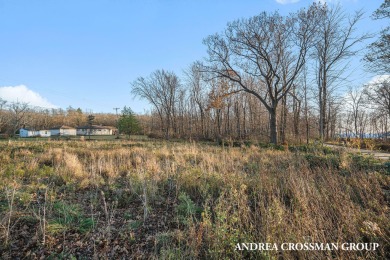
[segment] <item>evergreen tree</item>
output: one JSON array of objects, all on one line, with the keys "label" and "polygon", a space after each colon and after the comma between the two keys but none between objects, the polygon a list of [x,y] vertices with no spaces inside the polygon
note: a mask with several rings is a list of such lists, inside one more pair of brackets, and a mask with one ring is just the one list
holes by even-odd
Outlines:
[{"label": "evergreen tree", "polygon": [[132,134],[136,134],[140,132],[141,128],[137,119],[134,114],[134,113],[131,109],[131,108],[125,106],[121,111],[121,115],[118,121],[118,128],[120,133],[125,134],[129,136]]},{"label": "evergreen tree", "polygon": [[88,123],[89,131],[88,130],[89,139],[92,137],[90,137],[91,135],[93,122],[95,118],[95,116],[91,114],[89,115],[88,115],[87,119]]}]

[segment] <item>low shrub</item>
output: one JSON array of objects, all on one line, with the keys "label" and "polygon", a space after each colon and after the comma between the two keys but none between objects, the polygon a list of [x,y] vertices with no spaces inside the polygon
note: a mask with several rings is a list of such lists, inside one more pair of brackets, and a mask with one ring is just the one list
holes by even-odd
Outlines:
[{"label": "low shrub", "polygon": [[340,168],[341,160],[339,156],[331,154],[326,155],[322,155],[306,154],[305,157],[311,169],[312,168],[331,168],[338,169]]},{"label": "low shrub", "polygon": [[197,218],[199,218],[201,212],[202,212],[201,208],[196,205],[187,194],[183,192],[178,196],[179,203],[176,209],[177,209],[177,213],[178,217],[180,223],[187,225],[192,222],[197,220]]}]

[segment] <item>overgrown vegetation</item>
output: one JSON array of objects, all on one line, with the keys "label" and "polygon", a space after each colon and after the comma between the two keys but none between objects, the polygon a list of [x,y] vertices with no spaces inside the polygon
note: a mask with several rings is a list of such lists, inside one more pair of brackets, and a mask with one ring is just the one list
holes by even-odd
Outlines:
[{"label": "overgrown vegetation", "polygon": [[[171,259],[189,258],[214,259],[242,259],[246,258],[269,259],[322,259],[326,258],[357,259],[384,259],[390,257],[390,232],[389,228],[390,178],[387,165],[369,158],[353,155],[319,146],[299,146],[286,149],[264,148],[249,144],[238,147],[179,142],[175,143],[148,141],[115,141],[87,142],[68,141],[28,142],[0,142],[0,259],[26,258],[79,259],[87,258],[134,259],[138,258]],[[379,243],[380,247],[375,251],[239,251],[234,250],[236,243],[263,242],[275,243],[292,242],[305,242],[309,237],[312,242],[325,243],[332,242]]]},{"label": "overgrown vegetation", "polygon": [[327,143],[336,145],[340,145],[346,147],[354,148],[359,149],[363,149],[373,151],[379,151],[390,152],[390,145],[388,140],[387,140],[368,138],[360,139],[362,138],[340,138],[330,141],[327,142]]}]

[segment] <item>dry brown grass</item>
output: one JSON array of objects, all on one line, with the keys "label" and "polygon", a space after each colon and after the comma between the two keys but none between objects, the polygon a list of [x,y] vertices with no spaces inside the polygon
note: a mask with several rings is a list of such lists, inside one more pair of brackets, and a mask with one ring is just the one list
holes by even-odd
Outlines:
[{"label": "dry brown grass", "polygon": [[[390,177],[381,165],[364,161],[359,164],[347,154],[336,154],[325,155],[320,149],[310,153],[282,151],[260,148],[255,146],[236,148],[191,143],[137,142],[48,142],[0,144],[0,228],[1,241],[7,236],[7,243],[1,243],[0,257],[6,259],[19,257],[36,258],[42,257],[65,258],[77,257],[120,258],[213,258],[316,259],[332,258],[349,259],[384,259],[389,257],[390,245],[389,194]],[[329,243],[360,242],[381,244],[377,251],[234,251],[235,245],[242,242],[295,243],[308,242]],[[16,187],[12,207],[10,203],[12,187]]]}]

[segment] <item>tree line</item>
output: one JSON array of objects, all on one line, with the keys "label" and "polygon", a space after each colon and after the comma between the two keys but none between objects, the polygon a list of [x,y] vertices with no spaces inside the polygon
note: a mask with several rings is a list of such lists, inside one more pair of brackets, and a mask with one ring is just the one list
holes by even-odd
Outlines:
[{"label": "tree line", "polygon": [[[162,69],[154,71],[149,76],[136,78],[131,84],[132,94],[149,101],[153,108],[148,117],[144,118],[145,132],[168,139],[173,137],[222,140],[223,138],[246,139],[263,139],[275,144],[296,141],[306,142],[314,138],[324,140],[340,136],[362,135],[367,132],[379,134],[386,132],[390,108],[389,96],[390,90],[388,77],[382,77],[380,82],[359,88],[348,86],[347,74],[351,72],[350,60],[364,50],[366,54],[364,60],[367,70],[381,74],[389,74],[388,62],[389,58],[389,39],[388,28],[381,31],[379,39],[365,48],[363,44],[375,35],[357,32],[358,24],[362,19],[363,13],[359,11],[350,16],[339,6],[331,7],[325,4],[314,3],[308,7],[284,16],[277,12],[271,13],[263,12],[253,17],[240,19],[229,23],[223,31],[206,37],[203,42],[207,49],[208,56],[202,61],[196,61],[185,70],[184,76],[180,77],[173,72]],[[373,15],[373,19],[389,19],[389,0],[385,0]],[[339,91],[348,87],[350,91]]]},{"label": "tree line", "polygon": [[[331,7],[325,4],[314,3],[308,7],[287,15],[263,12],[253,17],[240,19],[229,23],[223,31],[206,37],[203,42],[207,49],[207,57],[202,61],[196,61],[189,66],[180,77],[174,72],[162,69],[154,71],[150,75],[138,78],[131,83],[131,90],[133,95],[146,100],[153,106],[149,114],[135,116],[130,108],[124,107],[121,116],[108,113],[95,114],[94,124],[118,126],[121,133],[128,135],[143,132],[155,137],[218,140],[229,138],[241,140],[252,139],[268,141],[272,143],[305,142],[315,138],[322,140],[338,137],[365,137],[365,133],[377,137],[386,137],[390,112],[389,27],[382,29],[376,40],[366,47],[365,42],[374,35],[357,32],[358,24],[362,19],[363,13],[359,11],[351,15],[346,14],[340,6]],[[23,126],[38,129],[46,129],[60,125],[79,126],[88,124],[88,113],[71,107],[65,109],[52,109],[33,107],[21,102],[9,102],[0,99],[0,133],[13,135]],[[350,86],[347,77],[351,71],[350,60],[361,52],[365,54],[362,61],[367,70],[381,76],[371,84],[364,86]],[[385,0],[372,16],[373,19],[389,19],[390,0]]]},{"label": "tree line", "polygon": [[[0,133],[5,135],[12,136],[16,134],[20,128],[24,127],[37,130],[42,129],[51,129],[49,128],[65,125],[73,127],[88,125],[88,115],[91,113],[85,113],[79,108],[68,107],[67,109],[55,108],[46,108],[31,106],[27,103],[23,102],[11,102],[1,99],[0,100]],[[93,123],[101,125],[116,126],[118,119],[116,115],[108,113],[95,113]]]}]

